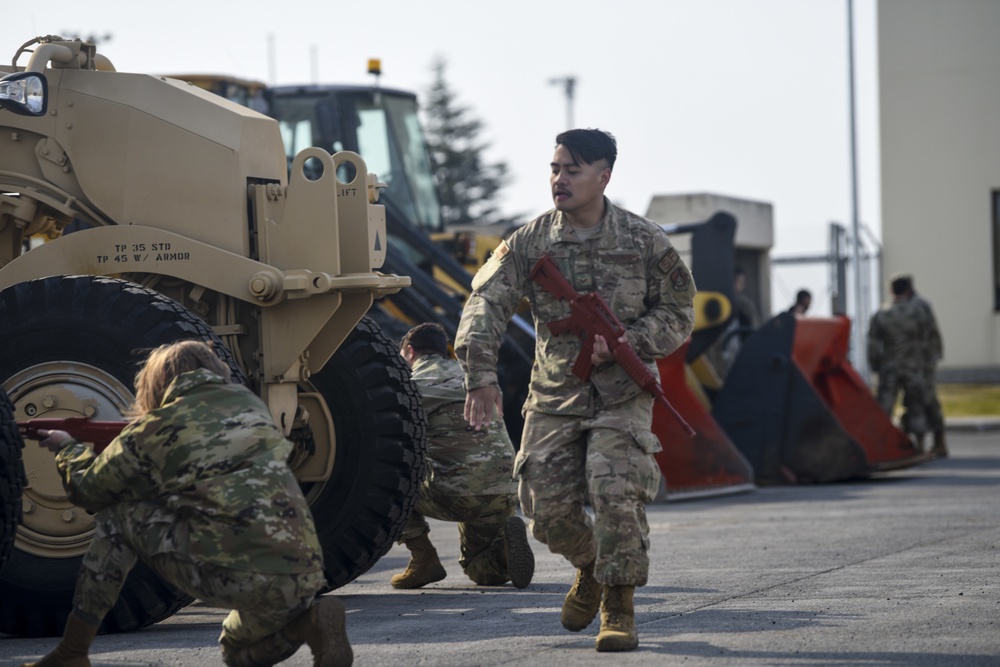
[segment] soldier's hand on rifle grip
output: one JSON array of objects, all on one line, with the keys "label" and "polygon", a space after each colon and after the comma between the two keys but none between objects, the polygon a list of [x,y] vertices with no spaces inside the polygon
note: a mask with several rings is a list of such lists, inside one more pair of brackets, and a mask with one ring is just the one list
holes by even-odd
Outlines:
[{"label": "soldier's hand on rifle grip", "polygon": [[[594,366],[613,361],[614,359],[611,349],[604,337],[599,334],[595,334],[594,339],[593,350],[591,359]],[[627,336],[623,335],[617,339],[618,344],[628,344]]]},{"label": "soldier's hand on rifle grip", "polygon": [[464,410],[464,416],[466,420],[474,430],[479,431],[482,427],[486,426],[494,420],[494,409],[499,417],[503,416],[501,391],[495,386],[490,385],[468,390]]},{"label": "soldier's hand on rifle grip", "polygon": [[72,437],[68,432],[60,430],[50,430],[38,429],[38,435],[39,439],[38,444],[42,447],[54,453],[59,453]]}]

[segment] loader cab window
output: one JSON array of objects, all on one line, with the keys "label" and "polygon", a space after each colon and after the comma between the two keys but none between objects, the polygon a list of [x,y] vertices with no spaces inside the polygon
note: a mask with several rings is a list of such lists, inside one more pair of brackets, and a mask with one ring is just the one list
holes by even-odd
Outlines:
[{"label": "loader cab window", "polygon": [[[416,100],[413,96],[384,91],[374,95],[368,90],[333,90],[318,93],[294,91],[273,96],[271,113],[279,122],[289,164],[297,153],[308,146],[322,147],[332,153],[342,150],[357,151],[368,167],[387,187],[380,192],[380,202],[398,216],[429,233],[440,231],[441,225],[440,209],[423,133],[419,123]],[[337,173],[341,180],[347,181],[346,174]]]},{"label": "loader cab window", "polygon": [[358,139],[358,152],[363,158],[370,173],[375,173],[381,181],[388,184],[393,182],[396,177],[392,170],[393,161],[390,155],[389,135],[386,117],[382,110],[377,108],[359,110],[358,117],[360,122],[357,129]]},{"label": "loader cab window", "polygon": [[313,133],[311,120],[307,119],[301,119],[288,122],[284,122],[280,123],[283,142],[285,149],[289,166],[293,157],[304,148],[312,146],[312,139]]},{"label": "loader cab window", "polygon": [[377,174],[380,181],[387,185],[380,198],[415,225],[430,233],[441,231],[440,210],[429,159],[418,118],[416,103],[413,98],[398,96],[383,92],[373,98],[357,98],[357,150],[365,160],[369,170]]},{"label": "loader cab window", "polygon": [[406,97],[383,96],[384,103],[391,133],[397,147],[399,163],[406,178],[412,198],[411,205],[415,221],[429,233],[442,231],[440,207],[429,154],[419,120],[416,100]]}]

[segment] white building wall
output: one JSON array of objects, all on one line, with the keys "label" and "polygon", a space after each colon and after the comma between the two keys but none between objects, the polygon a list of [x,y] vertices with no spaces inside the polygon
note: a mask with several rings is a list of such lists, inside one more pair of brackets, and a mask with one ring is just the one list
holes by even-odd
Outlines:
[{"label": "white building wall", "polygon": [[881,186],[884,277],[900,271],[914,275],[916,289],[933,303],[944,337],[945,357],[940,367],[942,379],[1000,379],[1000,315],[995,312],[992,201],[994,190],[1000,190],[1000,2],[992,0],[879,0],[878,21],[881,155]]}]

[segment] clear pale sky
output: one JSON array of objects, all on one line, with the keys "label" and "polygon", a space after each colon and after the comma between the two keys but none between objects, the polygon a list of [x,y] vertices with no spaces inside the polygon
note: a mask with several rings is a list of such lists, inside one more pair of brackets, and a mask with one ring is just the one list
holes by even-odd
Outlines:
[{"label": "clear pale sky", "polygon": [[[41,34],[111,35],[100,47],[120,71],[155,73],[223,73],[273,83],[371,83],[365,69],[368,57],[382,58],[382,86],[425,92],[431,80],[430,64],[437,54],[448,60],[447,79],[458,97],[485,123],[490,159],[507,161],[513,179],[501,194],[504,212],[533,216],[551,207],[547,172],[556,134],[566,128],[565,92],[549,80],[569,75],[576,76],[575,125],[610,130],[619,140],[619,157],[607,194],[615,202],[643,215],[653,195],[708,192],[768,202],[774,206],[776,242],[772,256],[825,252],[829,221],[851,225],[847,0],[615,0],[473,2],[468,0],[383,0],[368,3],[328,1],[150,2],[48,0],[6,13],[0,55],[7,63],[21,43]],[[859,219],[879,235],[876,0],[854,0]],[[772,274],[774,309],[790,303],[798,286],[814,289],[814,314],[828,314],[824,267],[811,271],[777,270]]]}]

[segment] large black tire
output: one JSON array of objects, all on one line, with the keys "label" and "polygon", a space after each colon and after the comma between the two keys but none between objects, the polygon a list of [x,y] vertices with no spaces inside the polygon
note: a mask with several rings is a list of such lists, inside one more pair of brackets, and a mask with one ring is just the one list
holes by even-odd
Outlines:
[{"label": "large black tire", "polygon": [[22,446],[15,419],[13,407],[6,393],[0,388],[0,571],[6,563],[12,550],[22,506],[22,495],[25,479],[21,455]]},{"label": "large black tire", "polygon": [[[17,407],[19,391],[30,382],[46,384],[46,372],[51,372],[51,385],[71,381],[97,386],[119,383],[128,392],[134,391],[133,381],[138,365],[150,348],[182,339],[200,339],[209,342],[234,371],[234,379],[242,382],[242,375],[229,352],[207,324],[175,302],[155,292],[121,280],[87,276],[57,276],[14,285],[0,292],[0,384]],[[28,553],[15,545],[7,565],[0,573],[0,632],[29,637],[60,635],[70,610],[74,587],[82,556],[52,557]],[[117,632],[137,629],[164,619],[191,601],[140,563],[130,573],[118,602],[102,623],[102,632]],[[120,415],[97,414],[95,419],[121,419]],[[53,554],[58,548],[58,540],[52,539]],[[31,487],[25,490],[25,498],[31,498]],[[104,395],[105,404],[113,400]]]},{"label": "large black tire", "polygon": [[418,493],[426,447],[426,425],[418,390],[410,377],[409,368],[398,353],[398,349],[372,320],[364,318],[323,369],[311,378],[312,384],[323,396],[334,418],[337,449],[333,472],[327,483],[306,489],[323,548],[328,585],[338,589],[370,569],[400,537]]}]

